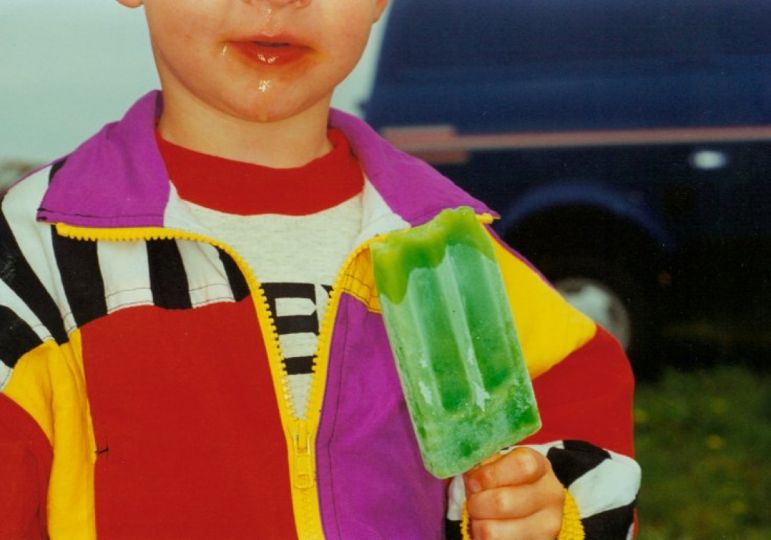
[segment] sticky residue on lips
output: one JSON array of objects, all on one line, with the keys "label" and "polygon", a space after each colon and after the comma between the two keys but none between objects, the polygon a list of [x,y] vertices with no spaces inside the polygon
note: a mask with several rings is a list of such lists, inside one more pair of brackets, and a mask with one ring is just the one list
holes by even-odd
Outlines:
[{"label": "sticky residue on lips", "polygon": [[278,58],[278,56],[268,56],[262,53],[257,54],[257,59],[262,62],[267,64],[271,64],[275,63]]},{"label": "sticky residue on lips", "polygon": [[309,55],[310,49],[305,46],[293,43],[291,41],[281,40],[272,41],[261,38],[247,41],[239,41],[235,42],[235,48],[247,62],[270,69],[284,67],[300,63]]}]

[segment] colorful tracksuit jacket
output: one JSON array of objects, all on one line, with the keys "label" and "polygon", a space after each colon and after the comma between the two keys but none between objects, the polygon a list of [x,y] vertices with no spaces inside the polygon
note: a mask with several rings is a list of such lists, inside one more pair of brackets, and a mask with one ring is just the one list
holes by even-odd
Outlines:
[{"label": "colorful tracksuit jacket", "polygon": [[[0,538],[217,539],[265,538],[428,539],[460,534],[458,497],[448,505],[448,482],[432,478],[423,468],[389,348],[373,283],[368,246],[373,237],[425,222],[446,207],[471,206],[488,225],[494,214],[425,164],[394,149],[359,120],[333,110],[329,123],[343,130],[364,169],[363,218],[359,241],[339,272],[321,329],[307,416],[297,419],[289,403],[275,327],[260,284],[240,256],[197,223],[175,192],[155,143],[154,128],[163,103],[159,93],[152,93],[139,100],[121,121],[107,126],[70,155],[20,181],[3,197],[0,231]],[[606,332],[568,305],[528,263],[497,239],[489,226],[541,411],[544,428],[527,442],[545,453],[579,507],[574,537],[622,538],[629,534],[640,471],[633,459],[631,408],[633,379],[622,350]]]}]

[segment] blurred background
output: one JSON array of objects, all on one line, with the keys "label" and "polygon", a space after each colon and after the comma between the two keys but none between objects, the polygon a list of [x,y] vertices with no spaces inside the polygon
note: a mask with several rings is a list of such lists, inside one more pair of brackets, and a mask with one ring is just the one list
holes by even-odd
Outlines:
[{"label": "blurred background", "polygon": [[[385,20],[378,25],[362,63],[336,93],[335,105],[363,117],[401,148],[427,160],[500,213],[498,232],[539,267],[569,300],[611,330],[627,348],[639,381],[635,409],[638,457],[644,473],[639,502],[642,539],[771,538],[770,494],[771,395],[768,372],[771,328],[771,1],[762,0],[394,0]],[[0,189],[28,169],[65,154],[107,122],[119,118],[138,96],[157,86],[142,13],[104,0],[1,0],[0,15]]]}]

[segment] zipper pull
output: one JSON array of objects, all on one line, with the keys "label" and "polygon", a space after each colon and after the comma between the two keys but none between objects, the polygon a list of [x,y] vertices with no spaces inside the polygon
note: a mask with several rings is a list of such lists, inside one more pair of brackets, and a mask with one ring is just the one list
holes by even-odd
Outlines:
[{"label": "zipper pull", "polygon": [[294,462],[293,473],[293,485],[299,489],[306,489],[314,487],[315,481],[313,446],[306,421],[298,421],[292,438],[293,446],[293,458]]}]

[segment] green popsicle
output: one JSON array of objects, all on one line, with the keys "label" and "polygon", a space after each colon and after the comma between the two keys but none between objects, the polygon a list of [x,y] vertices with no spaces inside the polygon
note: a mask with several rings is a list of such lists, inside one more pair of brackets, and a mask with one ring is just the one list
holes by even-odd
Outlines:
[{"label": "green popsicle", "polygon": [[455,210],[445,210],[429,223],[404,231],[392,233],[371,246],[375,279],[389,340],[393,349],[401,382],[425,466],[435,477],[444,478],[464,472],[504,447],[512,445],[539,429],[540,419],[491,241],[471,209],[462,208]]}]

